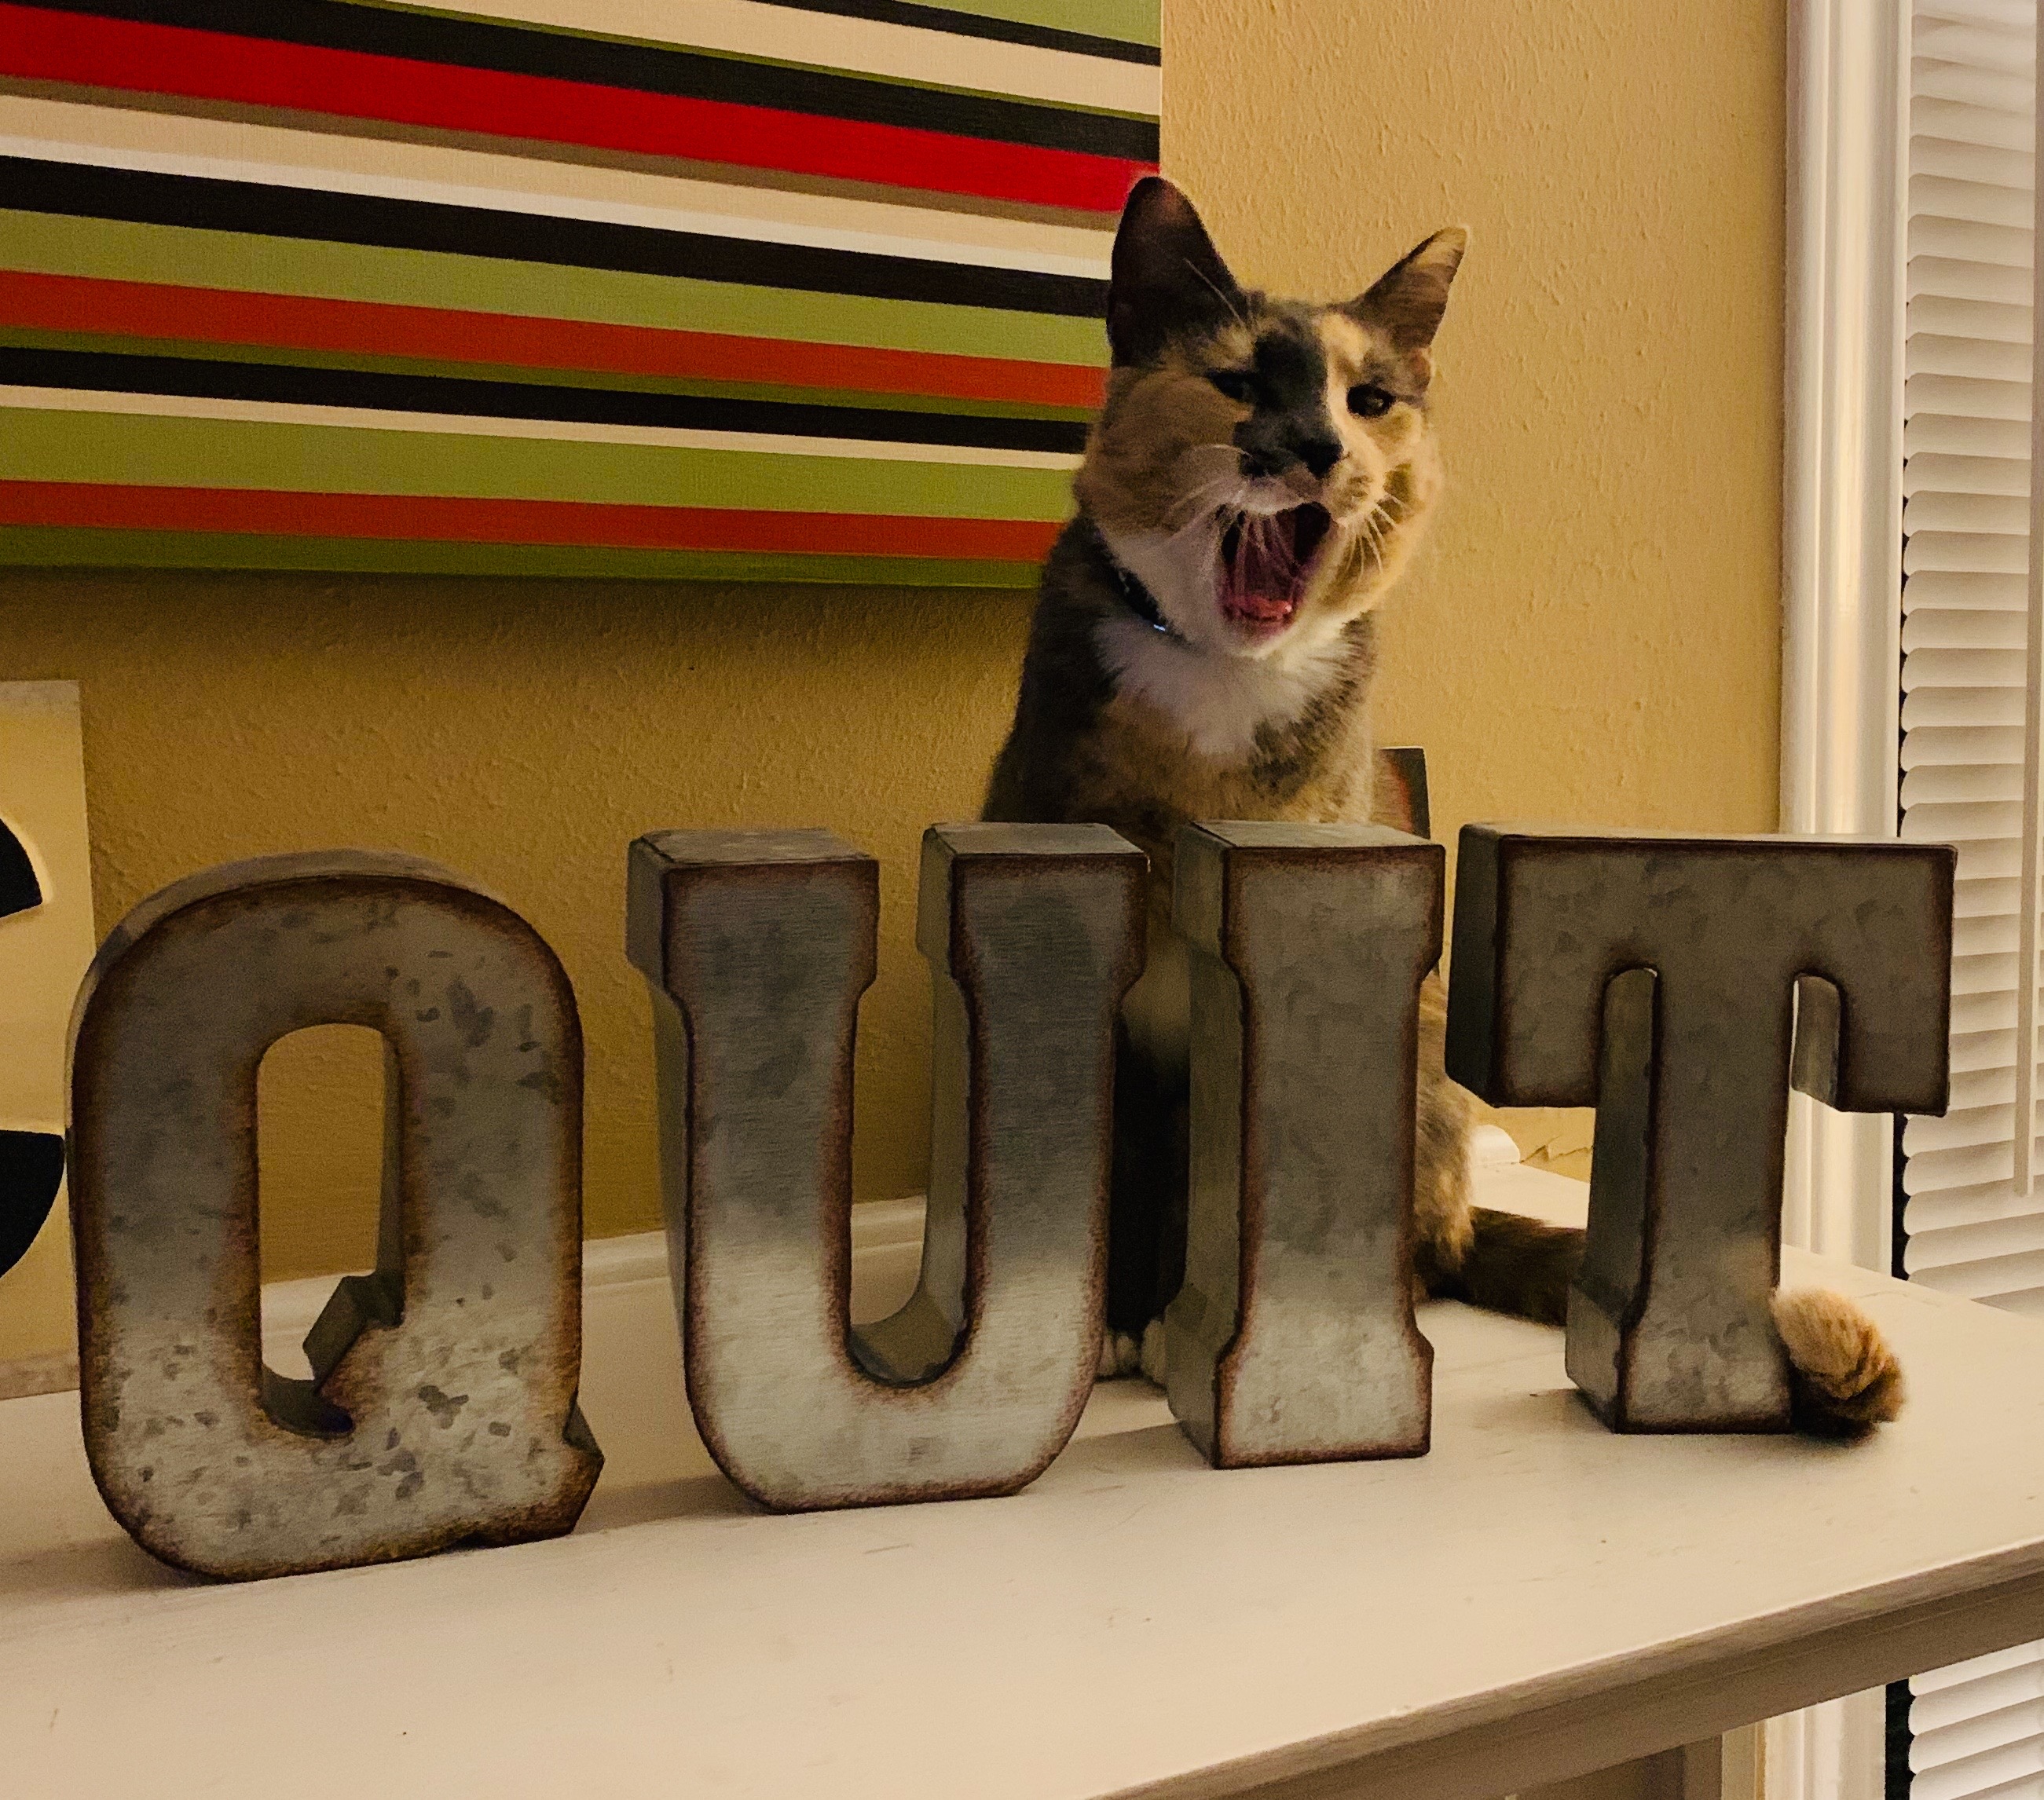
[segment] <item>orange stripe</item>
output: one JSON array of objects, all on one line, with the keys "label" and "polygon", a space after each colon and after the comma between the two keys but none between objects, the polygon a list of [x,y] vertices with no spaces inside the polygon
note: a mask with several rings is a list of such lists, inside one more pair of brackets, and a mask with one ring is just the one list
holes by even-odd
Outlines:
[{"label": "orange stripe", "polygon": [[1043,558],[1060,528],[1055,522],[659,507],[601,503],[0,481],[0,524],[251,533],[279,535],[866,555],[1034,562]]},{"label": "orange stripe", "polygon": [[853,347],[425,307],[0,271],[0,324],[21,328],[282,348],[418,357],[458,362],[1089,408],[1100,405],[1105,374],[1097,367]]}]

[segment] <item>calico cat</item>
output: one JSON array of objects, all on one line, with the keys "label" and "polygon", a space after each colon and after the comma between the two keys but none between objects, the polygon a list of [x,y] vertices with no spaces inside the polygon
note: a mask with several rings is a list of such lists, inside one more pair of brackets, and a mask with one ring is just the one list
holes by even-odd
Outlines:
[{"label": "calico cat", "polygon": [[[1374,610],[1406,566],[1441,490],[1442,471],[1429,413],[1432,345],[1467,239],[1458,228],[1429,236],[1354,300],[1325,306],[1265,296],[1235,282],[1183,194],[1154,176],[1130,194],[1114,246],[1107,324],[1112,368],[1074,486],[1078,507],[1044,566],[1012,729],[993,767],[983,816],[990,820],[1106,823],[1147,852],[1151,865],[1149,965],[1124,1006],[1120,1037],[1104,1375],[1161,1371],[1161,1313],[1183,1278],[1189,983],[1182,944],[1170,927],[1173,850],[1178,829],[1191,819],[1368,820],[1374,765],[1366,700],[1375,663]],[[1471,1205],[1466,1166],[1472,1101],[1443,1072],[1444,996],[1435,980],[1423,988],[1415,1190],[1416,1276],[1427,1292],[1558,1324],[1581,1253],[1581,1233]],[[1848,1435],[1896,1414],[1900,1373],[1873,1323],[1839,1295],[1778,1295],[1775,1311],[1793,1371],[1799,1424]]]}]

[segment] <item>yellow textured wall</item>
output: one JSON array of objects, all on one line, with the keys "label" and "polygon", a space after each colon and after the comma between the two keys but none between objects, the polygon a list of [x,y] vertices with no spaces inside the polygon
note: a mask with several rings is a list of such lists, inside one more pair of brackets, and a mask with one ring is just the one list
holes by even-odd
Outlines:
[{"label": "yellow textured wall", "polygon": [[1165,165],[1193,193],[1241,279],[1327,298],[1354,292],[1431,230],[1462,222],[1473,235],[1438,343],[1438,408],[1450,491],[1427,550],[1387,610],[1380,734],[1427,746],[1437,828],[1498,815],[1681,828],[1773,829],[1777,816],[1785,4],[1761,0],[1166,0]]},{"label": "yellow textured wall", "polygon": [[[1243,278],[1326,296],[1352,291],[1435,226],[1466,221],[1475,238],[1442,339],[1439,410],[1453,489],[1433,543],[1391,612],[1380,713],[1384,737],[1428,746],[1439,831],[1472,816],[1513,816],[1696,827],[1769,827],[1776,785],[1784,0],[1166,0],[1166,165],[1193,190]],[[587,1221],[598,1235],[656,1222],[647,1006],[620,950],[623,846],[651,827],[750,823],[826,823],[884,858],[882,973],[863,1019],[859,1184],[866,1196],[912,1192],[921,1180],[924,976],[909,942],[909,873],[922,825],[971,812],[1009,709],[1028,602],[1012,595],[282,577],[23,574],[0,577],[0,677],[81,680],[100,929],[156,886],[209,862],[272,850],[339,844],[399,846],[436,857],[496,888],[556,945],[578,988],[589,1042]],[[360,1265],[371,1245],[373,1066],[355,1034],[289,1046],[265,1092],[265,1257],[273,1276]]]}]

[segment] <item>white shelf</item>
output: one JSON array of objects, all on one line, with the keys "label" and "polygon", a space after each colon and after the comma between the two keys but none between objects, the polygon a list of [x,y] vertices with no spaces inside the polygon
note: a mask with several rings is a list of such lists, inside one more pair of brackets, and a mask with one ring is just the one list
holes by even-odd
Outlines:
[{"label": "white shelf", "polygon": [[[207,1586],[163,1571],[129,1545],[99,1506],[83,1462],[70,1393],[0,1403],[0,1792],[26,1796],[551,1800],[707,1794],[815,1800],[1226,1794],[1483,1797],[1614,1763],[1915,1670],[2044,1634],[2044,1330],[2034,1323],[1791,1253],[1788,1274],[1862,1294],[1900,1349],[1914,1394],[1903,1422],[1850,1449],[1779,1437],[1613,1437],[1572,1396],[1554,1333],[1442,1304],[1422,1313],[1438,1353],[1433,1453],[1420,1460],[1216,1473],[1200,1463],[1151,1389],[1125,1382],[1099,1391],[1075,1442],[1030,1491],[1006,1500],[779,1518],[758,1514],[716,1474],[688,1426],[663,1259],[643,1240],[592,1248],[585,1407],[610,1460],[582,1527],[558,1542],[245,1586]],[[1481,1172],[1486,1203],[1579,1215],[1581,1185],[1513,1167]],[[862,1280],[900,1279],[913,1233],[883,1218],[862,1256]],[[273,1328],[293,1297],[271,1291]]]}]

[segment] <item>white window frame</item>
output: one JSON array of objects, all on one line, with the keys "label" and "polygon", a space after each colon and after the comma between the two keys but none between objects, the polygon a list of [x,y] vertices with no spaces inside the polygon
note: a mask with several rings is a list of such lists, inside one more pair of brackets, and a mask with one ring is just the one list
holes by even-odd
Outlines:
[{"label": "white window frame", "polygon": [[[1908,0],[1791,0],[1788,51],[1780,829],[1786,832],[1896,835],[1900,777],[1904,382],[1909,40]],[[1891,1267],[1894,1136],[1888,1118],[1838,1114],[1797,1095],[1791,1105],[1783,1224],[1788,1241],[1885,1272]],[[1878,1689],[1769,1722],[1765,1777],[1768,1800],[1880,1800],[1885,1789],[1885,1697]]]},{"label": "white window frame", "polygon": [[[1900,700],[1905,244],[1909,56],[1907,0],[1792,0],[1790,23],[1784,451],[1782,700],[1779,828],[1786,832],[1896,835]],[[1840,1115],[1798,1096],[1792,1111],[1784,1225],[1791,1242],[1885,1273],[1892,1257],[1892,1126],[1886,1117]]]}]

